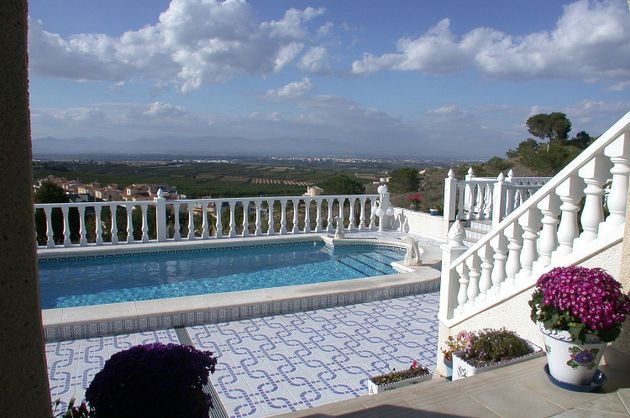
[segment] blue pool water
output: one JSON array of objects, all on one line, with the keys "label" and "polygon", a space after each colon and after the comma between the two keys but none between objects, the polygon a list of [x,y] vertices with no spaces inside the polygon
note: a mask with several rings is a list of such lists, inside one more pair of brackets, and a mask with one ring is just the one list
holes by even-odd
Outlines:
[{"label": "blue pool water", "polygon": [[228,249],[202,249],[134,254],[81,257],[62,259],[40,260],[39,267],[41,301],[43,308],[71,307],[225,292],[324,282],[396,273],[389,263],[404,258],[402,251],[383,247],[341,247],[332,251],[319,242],[303,242],[283,245],[273,245],[242,247],[232,247]]}]

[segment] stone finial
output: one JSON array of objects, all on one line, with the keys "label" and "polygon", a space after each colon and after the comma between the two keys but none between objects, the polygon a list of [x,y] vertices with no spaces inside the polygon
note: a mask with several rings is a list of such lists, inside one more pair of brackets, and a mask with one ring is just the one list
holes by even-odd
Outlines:
[{"label": "stone finial", "polygon": [[471,167],[470,166],[467,172],[467,173],[469,176],[473,176],[474,174],[473,168]]},{"label": "stone finial", "polygon": [[380,194],[384,194],[388,192],[387,186],[384,183],[377,188],[377,192]]},{"label": "stone finial", "polygon": [[507,178],[512,178],[514,175],[513,171],[511,168],[508,172],[507,176],[509,177]]},{"label": "stone finial", "polygon": [[454,172],[452,169],[449,169],[447,176],[448,174],[448,178],[452,178],[451,179],[455,177]]},{"label": "stone finial", "polygon": [[157,196],[158,198],[162,198],[164,197],[164,193],[160,187],[157,192]]},{"label": "stone finial", "polygon": [[497,177],[497,181],[500,182],[504,182],[505,178],[504,174],[501,172]]},{"label": "stone finial", "polygon": [[464,228],[459,220],[456,220],[453,224],[449,230],[448,234],[449,244],[450,247],[460,247],[464,245],[463,242],[465,238],[465,232]]}]

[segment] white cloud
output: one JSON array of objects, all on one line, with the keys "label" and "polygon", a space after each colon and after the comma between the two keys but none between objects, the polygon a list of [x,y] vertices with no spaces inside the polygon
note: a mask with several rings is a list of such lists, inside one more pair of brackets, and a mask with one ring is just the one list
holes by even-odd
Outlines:
[{"label": "white cloud", "polygon": [[266,97],[271,98],[293,99],[295,98],[304,96],[307,93],[312,90],[313,86],[312,82],[308,77],[304,77],[301,81],[292,82],[278,89],[271,89],[266,93]]},{"label": "white cloud", "polygon": [[377,56],[367,53],[359,60],[352,62],[352,72],[358,74],[386,70],[414,70],[429,74],[445,74],[473,67],[485,74],[500,78],[515,79],[580,79],[589,81],[610,80],[627,80],[630,76],[630,21],[626,3],[619,0],[580,0],[565,7],[553,30],[537,32],[524,36],[513,36],[491,28],[478,27],[459,38],[451,32],[449,19],[444,19],[424,34],[416,38],[402,38],[396,44],[397,52]]},{"label": "white cloud", "polygon": [[270,74],[279,71],[296,58],[309,38],[309,31],[306,23],[323,14],[326,10],[308,7],[303,10],[289,9],[280,20],[258,22],[250,5],[241,0],[173,0],[166,11],[161,14],[158,22],[136,31],[129,31],[117,37],[100,34],[78,34],[66,37],[45,30],[42,21],[29,21],[29,54],[31,71],[36,74],[78,80],[104,80],[116,82],[131,80],[149,80],[160,86],[172,85],[185,92],[197,89],[203,84],[220,82],[242,74]]},{"label": "white cloud", "polygon": [[317,46],[309,49],[300,60],[297,67],[306,72],[314,74],[326,74],[330,72],[330,60],[327,47]]}]

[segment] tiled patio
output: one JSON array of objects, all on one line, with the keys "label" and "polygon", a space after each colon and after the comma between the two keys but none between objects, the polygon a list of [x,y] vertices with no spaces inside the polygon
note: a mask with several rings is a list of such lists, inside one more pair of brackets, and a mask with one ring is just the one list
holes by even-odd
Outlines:
[{"label": "tiled patio", "polygon": [[[430,293],[402,298],[241,321],[189,327],[185,329],[197,348],[209,350],[218,355],[219,365],[210,379],[230,417],[265,416],[304,409],[367,394],[367,377],[394,369],[407,368],[414,359],[427,366],[433,366],[436,354],[438,293]],[[52,398],[66,402],[73,396],[80,400],[92,378],[103,366],[105,360],[114,353],[136,344],[151,342],[179,342],[174,329],[159,331],[50,343],[46,345]]]}]

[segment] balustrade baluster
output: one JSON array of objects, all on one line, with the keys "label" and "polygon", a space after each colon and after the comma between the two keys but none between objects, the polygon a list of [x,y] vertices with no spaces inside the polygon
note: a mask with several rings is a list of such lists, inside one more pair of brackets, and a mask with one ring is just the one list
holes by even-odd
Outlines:
[{"label": "balustrade baluster", "polygon": [[248,222],[249,214],[249,204],[250,204],[249,200],[243,200],[242,204],[243,210],[243,215],[242,232],[242,236],[245,237],[249,236],[249,226]]},{"label": "balustrade baluster", "polygon": [[476,206],[474,214],[475,219],[482,219],[483,205],[484,205],[482,188],[482,184],[477,184],[476,187],[476,196],[475,200]]},{"label": "balustrade baluster", "polygon": [[217,239],[223,237],[222,213],[222,211],[223,201],[215,201],[215,208],[216,222],[215,220],[216,237]]},{"label": "balustrade baluster", "polygon": [[255,217],[255,236],[259,236],[262,235],[261,218],[261,211],[262,201],[260,200],[255,200],[255,212],[256,210]]},{"label": "balustrade baluster", "polygon": [[209,239],[209,228],[210,230],[208,219],[208,201],[203,201],[202,204],[202,239]]},{"label": "balustrade baluster", "polygon": [[133,209],[133,204],[131,203],[127,203],[125,204],[127,219],[127,224],[126,228],[127,236],[127,243],[132,243],[134,242],[133,227],[133,215],[132,217]]},{"label": "balustrade baluster", "polygon": [[98,245],[103,245],[102,228],[101,219],[102,205],[99,205],[94,207],[95,213],[95,244]]},{"label": "balustrade baluster", "polygon": [[118,238],[117,215],[117,211],[118,205],[116,204],[110,204],[109,207],[110,208],[111,222],[110,230],[111,236],[111,243],[115,245],[116,244],[118,244]]},{"label": "balustrade baluster", "polygon": [[47,241],[46,245],[48,248],[52,248],[55,246],[54,237],[54,233],[52,221],[52,208],[50,207],[44,207],[44,211],[46,219],[46,233]]},{"label": "balustrade baluster", "polygon": [[458,200],[458,206],[457,215],[456,219],[461,220],[465,220],[466,218],[465,208],[466,206],[466,200],[465,193],[467,185],[462,187],[462,185],[458,184],[459,197]]},{"label": "balustrade baluster", "polygon": [[316,223],[315,232],[320,233],[322,232],[322,212],[321,214],[322,199],[317,197],[316,202]]},{"label": "balustrade baluster", "polygon": [[287,199],[282,199],[280,200],[281,210],[280,230],[280,234],[285,235],[283,234],[287,234],[286,223],[287,225],[286,214]]},{"label": "balustrade baluster", "polygon": [[487,244],[481,247],[477,253],[481,261],[480,267],[481,271],[479,282],[479,300],[483,301],[486,300],[488,291],[492,285],[492,269],[493,265],[492,260],[493,251],[490,245]]},{"label": "balustrade baluster", "polygon": [[579,204],[583,187],[581,179],[574,175],[570,176],[556,188],[556,193],[562,202],[560,209],[561,210],[560,223],[558,227],[558,248],[551,256],[558,255],[566,255],[572,252],[574,239],[578,236],[579,232],[577,213],[580,207]]},{"label": "balustrade baluster", "polygon": [[349,217],[348,230],[351,231],[356,228],[355,227],[355,206],[356,198],[350,198],[349,201]]},{"label": "balustrade baluster", "polygon": [[173,237],[175,241],[179,241],[181,238],[181,233],[180,228],[181,230],[180,219],[180,203],[176,202],[173,203],[174,217],[174,233]]},{"label": "balustrade baluster", "polygon": [[63,206],[61,207],[63,218],[63,243],[64,247],[67,247],[71,245],[70,233],[69,218],[68,214],[69,210],[68,206]]},{"label": "balustrade baluster", "polygon": [[469,281],[468,272],[469,270],[467,265],[464,261],[456,267],[459,277],[459,288],[457,296],[458,306],[456,309],[456,313],[458,314],[462,312],[464,306],[468,300],[468,287]]},{"label": "balustrade baluster", "polygon": [[304,200],[305,209],[304,222],[304,233],[309,233],[311,232],[310,219],[310,208],[311,198],[309,197],[305,197]]},{"label": "balustrade baluster", "polygon": [[365,212],[366,198],[360,198],[360,212],[358,229],[361,231],[365,229]]},{"label": "balustrade baluster", "polygon": [[235,206],[236,202],[234,201],[229,201],[230,220],[229,221],[229,237],[235,237],[236,235],[236,229],[235,210]]},{"label": "balustrade baluster", "polygon": [[141,203],[142,221],[142,225],[141,232],[142,230],[142,235],[141,239],[143,243],[145,243],[149,241],[148,230],[148,218],[147,214],[148,210],[148,205],[143,203],[142,205]]},{"label": "balustrade baluster", "polygon": [[85,206],[79,206],[78,208],[80,224],[79,235],[80,233],[80,238],[79,242],[80,246],[86,246],[87,244],[87,232],[85,216]]},{"label": "balustrade baluster", "polygon": [[333,225],[333,214],[332,216],[333,210],[333,199],[327,199],[327,224],[326,231],[331,234],[334,230]]},{"label": "balustrade baluster", "polygon": [[340,224],[342,229],[346,228],[345,227],[344,216],[344,208],[345,200],[347,200],[343,197],[339,197],[338,199],[339,209],[337,222]]},{"label": "balustrade baluster", "polygon": [[371,198],[369,199],[370,203],[370,219],[369,228],[370,230],[374,230],[376,228],[375,221],[376,216],[375,211],[376,206],[375,201],[376,198]]},{"label": "balustrade baluster", "polygon": [[477,254],[472,254],[466,261],[467,266],[469,270],[469,281],[467,289],[467,297],[469,305],[474,305],[476,299],[480,292],[479,285],[479,280],[481,275],[480,266],[480,260]]},{"label": "balustrade baluster", "polygon": [[554,193],[550,193],[537,204],[537,208],[543,213],[542,224],[542,229],[540,233],[540,237],[538,243],[538,260],[533,263],[532,271],[534,271],[545,267],[551,263],[551,256],[557,247],[558,243],[557,238],[557,226],[559,222],[560,207],[560,202],[558,198]]},{"label": "balustrade baluster", "polygon": [[609,169],[608,161],[603,154],[598,154],[581,168],[579,169],[578,173],[585,183],[587,187],[584,189],[585,199],[581,217],[581,224],[583,231],[573,244],[589,242],[597,238],[600,223],[604,220],[603,203],[602,198],[604,194],[603,185],[606,180]]},{"label": "balustrade baluster", "polygon": [[491,277],[492,285],[489,292],[494,294],[498,294],[501,286],[506,277],[506,273],[505,269],[508,250],[506,237],[501,232],[494,237],[490,241],[494,253],[493,257],[494,261]]},{"label": "balustrade baluster", "polygon": [[299,200],[295,199],[292,199],[293,209],[293,217],[292,224],[293,222],[292,229],[291,233],[295,234],[299,232],[298,225],[298,216]]},{"label": "balustrade baluster", "polygon": [[486,187],[486,193],[485,202],[484,219],[490,219],[492,218],[493,206],[493,184],[488,184]]},{"label": "balustrade baluster", "polygon": [[516,277],[517,280],[524,279],[531,276],[533,264],[538,255],[537,246],[538,233],[540,230],[541,225],[540,218],[540,212],[536,209],[530,209],[517,219],[523,230],[522,236],[523,240],[520,260],[521,270]]},{"label": "balustrade baluster", "polygon": [[515,280],[516,274],[520,272],[521,268],[520,261],[520,256],[522,245],[522,237],[523,231],[519,223],[513,221],[511,224],[507,225],[504,231],[504,234],[508,240],[508,253],[505,270],[506,272],[506,278],[504,282],[506,285],[511,286],[515,284]]},{"label": "balustrade baluster", "polygon": [[188,212],[188,232],[187,236],[188,240],[195,240],[194,223],[194,205],[193,203],[189,203],[187,204]]},{"label": "balustrade baluster", "polygon": [[609,172],[612,174],[612,181],[607,200],[607,206],[609,211],[609,215],[600,227],[599,234],[617,230],[623,227],[625,223],[628,186],[628,176],[630,173],[630,163],[629,159],[630,153],[630,134],[623,133],[609,145],[604,149],[604,154],[609,157],[613,165]]},{"label": "balustrade baluster", "polygon": [[275,200],[271,199],[267,200],[268,208],[268,235],[273,235],[275,234],[274,221],[274,213],[273,215],[274,208],[274,204]]}]

